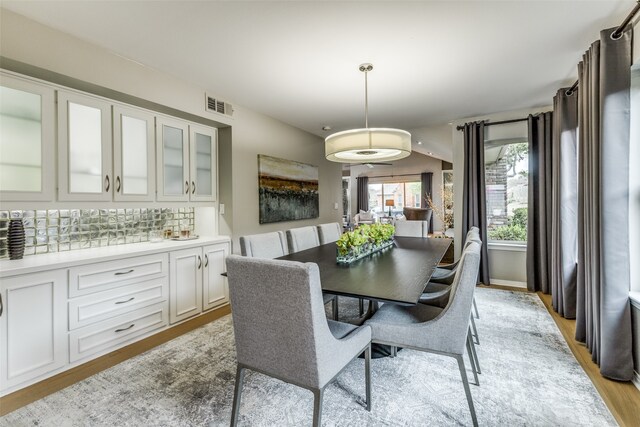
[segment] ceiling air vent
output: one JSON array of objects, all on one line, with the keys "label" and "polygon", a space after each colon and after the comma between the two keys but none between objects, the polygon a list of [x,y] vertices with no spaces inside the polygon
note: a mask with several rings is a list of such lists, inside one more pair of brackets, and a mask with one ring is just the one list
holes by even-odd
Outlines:
[{"label": "ceiling air vent", "polygon": [[232,116],[233,112],[233,108],[232,105],[221,100],[205,95],[206,99],[206,111],[222,114],[229,116]]}]

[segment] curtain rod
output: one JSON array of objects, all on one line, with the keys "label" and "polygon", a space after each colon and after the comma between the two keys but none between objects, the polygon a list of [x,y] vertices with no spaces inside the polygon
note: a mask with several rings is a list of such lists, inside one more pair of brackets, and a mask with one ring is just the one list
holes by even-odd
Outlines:
[{"label": "curtain rod", "polygon": [[[617,40],[621,37],[625,27],[628,25],[633,18],[640,10],[640,0],[637,0],[637,4],[631,11],[620,25],[616,29],[610,36],[613,40]],[[579,80],[576,80],[572,86],[566,91],[566,96],[571,96],[577,89],[579,84]]]},{"label": "curtain rod", "polygon": [[[486,121],[485,126],[497,125],[502,124],[514,123],[517,122],[526,121],[529,119],[527,118],[520,118],[516,119],[513,119],[501,121],[491,122],[487,122]],[[457,130],[460,131],[464,130],[464,126],[461,125],[456,127]]]},{"label": "curtain rod", "polygon": [[[394,178],[392,177],[412,176],[418,176],[422,174],[420,173],[430,173],[428,172],[421,172],[419,173],[407,174],[387,175],[381,175],[369,176],[365,175],[363,176],[361,177],[373,178],[382,178],[389,177]],[[356,177],[359,178],[362,176],[360,176]]]}]

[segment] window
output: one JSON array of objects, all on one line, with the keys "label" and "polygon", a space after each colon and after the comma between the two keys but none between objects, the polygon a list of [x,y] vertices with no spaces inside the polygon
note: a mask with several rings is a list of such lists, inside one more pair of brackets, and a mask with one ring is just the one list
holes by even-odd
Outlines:
[{"label": "window", "polygon": [[[421,199],[421,185],[420,181],[410,182],[399,182],[377,183],[369,184],[368,188],[369,192],[369,209],[380,215],[388,215],[390,210],[392,215],[402,214],[404,207],[420,207]],[[390,207],[386,206],[386,200],[394,200],[394,206]]]},{"label": "window", "polygon": [[528,143],[522,139],[485,141],[485,170],[486,204],[488,235],[489,241],[526,242],[527,238],[528,167]]}]

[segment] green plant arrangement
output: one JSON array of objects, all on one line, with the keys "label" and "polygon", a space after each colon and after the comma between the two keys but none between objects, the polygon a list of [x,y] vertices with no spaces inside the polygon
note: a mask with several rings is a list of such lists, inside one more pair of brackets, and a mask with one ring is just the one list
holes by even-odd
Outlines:
[{"label": "green plant arrangement", "polygon": [[347,264],[355,261],[363,257],[391,246],[393,243],[393,237],[395,230],[394,225],[377,223],[372,225],[363,224],[353,231],[344,233],[336,243],[337,249],[337,262]]}]

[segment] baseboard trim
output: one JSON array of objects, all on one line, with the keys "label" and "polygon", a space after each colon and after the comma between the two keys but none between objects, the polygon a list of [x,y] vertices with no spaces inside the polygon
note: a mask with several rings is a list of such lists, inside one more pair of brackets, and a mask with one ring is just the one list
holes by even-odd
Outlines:
[{"label": "baseboard trim", "polygon": [[501,285],[519,288],[527,288],[527,283],[525,282],[496,279],[490,278],[490,283],[493,285]]},{"label": "baseboard trim", "polygon": [[230,304],[225,305],[162,331],[158,333],[87,362],[14,392],[0,398],[0,417],[26,405],[69,386],[142,353],[171,340],[192,330],[225,316],[231,312]]}]

